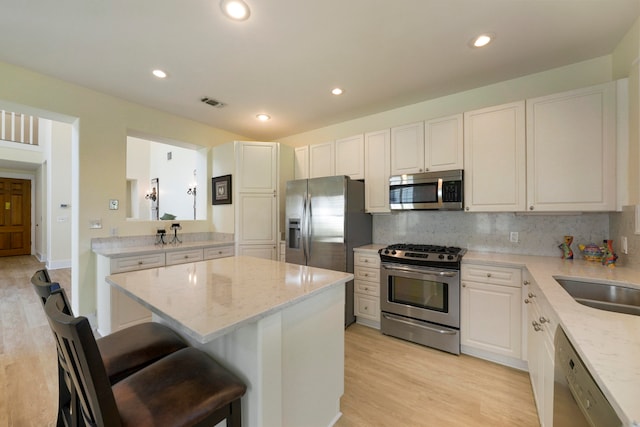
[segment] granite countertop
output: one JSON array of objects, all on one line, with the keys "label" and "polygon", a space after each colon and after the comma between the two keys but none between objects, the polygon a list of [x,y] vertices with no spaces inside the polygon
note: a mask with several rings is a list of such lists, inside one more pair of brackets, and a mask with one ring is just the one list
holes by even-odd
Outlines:
[{"label": "granite countertop", "polygon": [[544,294],[562,327],[601,389],[623,421],[623,425],[635,426],[640,424],[640,406],[638,400],[640,393],[640,316],[608,312],[579,304],[555,281],[554,276],[561,276],[616,283],[631,287],[640,288],[640,269],[620,266],[613,268],[604,267],[600,263],[581,260],[564,260],[558,257],[532,256],[491,253],[481,253],[470,251],[464,255],[463,264],[478,262],[500,266],[525,267]]},{"label": "granite countertop", "polygon": [[235,256],[211,260],[116,274],[107,277],[106,281],[149,309],[179,331],[190,336],[199,342],[205,343],[250,323],[353,279],[353,274],[251,257]]},{"label": "granite countertop", "polygon": [[[126,257],[126,256],[151,254],[161,252],[170,252],[183,250],[207,248],[216,247],[231,246],[235,245],[233,241],[199,241],[195,242],[186,242],[178,244],[153,245],[131,246],[96,248],[92,249],[96,254],[112,258]],[[173,237],[169,236],[168,240]]]}]

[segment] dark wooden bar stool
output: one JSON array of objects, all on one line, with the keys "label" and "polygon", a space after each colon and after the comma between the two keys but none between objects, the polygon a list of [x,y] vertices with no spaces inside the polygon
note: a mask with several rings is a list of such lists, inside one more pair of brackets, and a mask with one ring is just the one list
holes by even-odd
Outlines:
[{"label": "dark wooden bar stool", "polygon": [[113,385],[109,381],[102,358],[88,320],[84,317],[74,317],[65,311],[65,292],[61,289],[56,291],[46,300],[45,311],[63,361],[64,370],[77,393],[80,413],[86,425],[114,427],[127,426],[145,427],[158,426],[184,427],[189,426],[212,426],[225,419],[230,427],[241,427],[241,398],[246,391],[246,385],[205,353],[192,347],[183,348],[151,364]]},{"label": "dark wooden bar stool", "polygon": [[[158,323],[149,322],[132,326],[97,340],[97,345],[110,383],[114,384],[159,359],[181,349],[185,348],[189,345],[177,334],[171,329]],[[62,365],[59,359],[59,405],[57,426],[65,426],[64,419],[69,423],[71,408],[71,396],[73,392],[66,383]],[[53,291],[60,288],[58,283],[52,282],[46,268],[35,272],[31,279],[32,284],[44,307],[47,299]],[[63,299],[65,313],[73,315],[65,295]]]}]

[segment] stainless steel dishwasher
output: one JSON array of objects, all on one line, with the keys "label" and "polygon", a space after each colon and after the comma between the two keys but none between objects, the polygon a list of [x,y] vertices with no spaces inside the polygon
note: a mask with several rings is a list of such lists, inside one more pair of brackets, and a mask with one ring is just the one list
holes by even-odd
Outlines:
[{"label": "stainless steel dishwasher", "polygon": [[580,427],[584,426],[597,427],[616,427],[621,425],[621,421],[606,398],[603,394],[563,331],[559,326],[555,336],[555,367],[553,413],[553,427]]}]

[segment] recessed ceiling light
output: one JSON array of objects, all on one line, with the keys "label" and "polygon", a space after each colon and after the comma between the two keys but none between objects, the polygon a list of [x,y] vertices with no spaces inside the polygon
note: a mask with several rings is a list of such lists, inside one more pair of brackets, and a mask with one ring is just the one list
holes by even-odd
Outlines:
[{"label": "recessed ceiling light", "polygon": [[248,5],[244,1],[240,0],[221,0],[220,5],[222,10],[225,15],[231,19],[239,21],[245,20],[249,18],[250,12]]},{"label": "recessed ceiling light", "polygon": [[264,122],[269,120],[272,118],[267,114],[262,113],[255,116],[259,120]]},{"label": "recessed ceiling light", "polygon": [[473,39],[470,43],[472,47],[483,47],[487,45],[495,39],[495,35],[494,34],[486,33],[487,34],[482,34]]},{"label": "recessed ceiling light", "polygon": [[343,89],[339,88],[335,88],[331,90],[331,93],[334,95],[340,95],[344,93]]},{"label": "recessed ceiling light", "polygon": [[167,73],[162,70],[158,69],[156,69],[152,71],[152,73],[153,75],[158,78],[163,79],[167,77]]}]

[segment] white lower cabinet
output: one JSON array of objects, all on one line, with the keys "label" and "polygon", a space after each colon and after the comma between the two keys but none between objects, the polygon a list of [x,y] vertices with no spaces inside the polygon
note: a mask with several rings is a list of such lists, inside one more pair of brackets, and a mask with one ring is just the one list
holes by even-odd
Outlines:
[{"label": "white lower cabinet", "polygon": [[489,265],[463,264],[461,268],[461,313],[460,318],[461,352],[522,369],[526,366],[522,360],[522,321],[521,298],[521,270],[517,268],[508,268]]},{"label": "white lower cabinet", "polygon": [[535,402],[541,427],[551,427],[553,423],[554,364],[555,360],[555,352],[554,339],[558,322],[540,290],[535,283],[525,275],[523,294],[524,301],[527,308],[527,350],[528,368]]},{"label": "white lower cabinet", "polygon": [[356,317],[356,322],[374,328],[379,329],[380,325],[380,258],[376,251],[361,251],[356,249],[354,252],[354,313]]},{"label": "white lower cabinet", "polygon": [[139,323],[151,321],[151,312],[119,290],[114,288],[105,281],[105,277],[113,274],[160,267],[228,256],[233,256],[235,247],[231,244],[227,246],[218,246],[192,249],[170,250],[160,250],[151,254],[120,257],[109,257],[97,254],[97,310],[98,332],[102,337],[117,331]]}]

